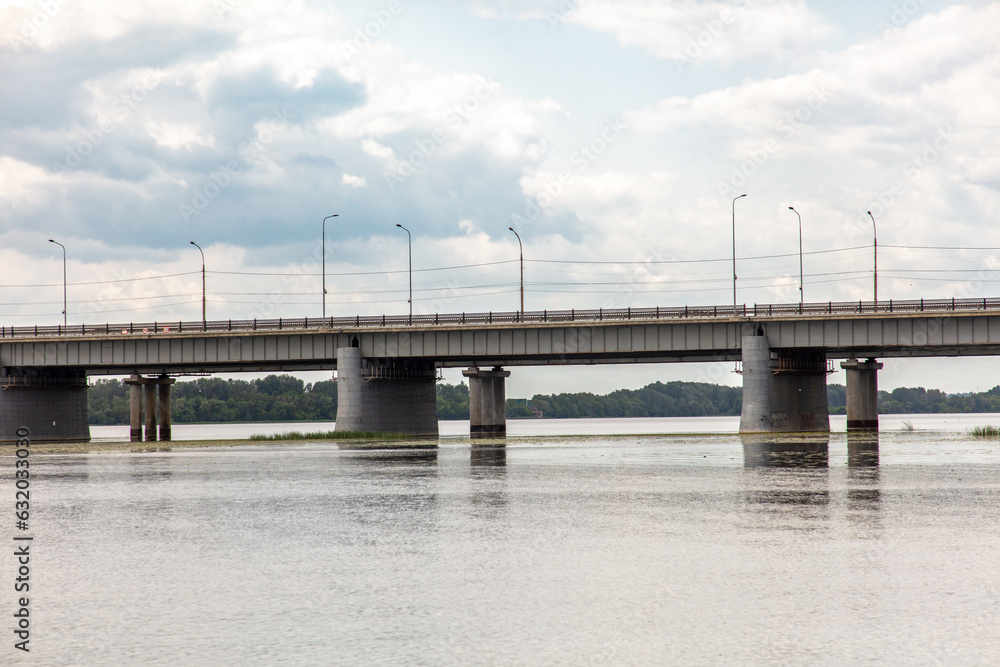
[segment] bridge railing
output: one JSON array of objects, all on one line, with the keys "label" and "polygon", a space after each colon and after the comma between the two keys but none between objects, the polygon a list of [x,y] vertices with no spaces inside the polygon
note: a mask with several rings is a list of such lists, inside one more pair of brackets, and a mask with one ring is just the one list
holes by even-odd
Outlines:
[{"label": "bridge railing", "polygon": [[441,326],[497,324],[578,322],[626,322],[631,321],[724,318],[754,318],[810,315],[827,316],[862,314],[921,313],[940,313],[1000,310],[1000,298],[953,299],[828,302],[797,304],[771,304],[634,308],[548,310],[521,312],[515,311],[439,314],[361,316],[345,317],[194,321],[38,326],[0,326],[0,338],[47,337],[102,335],[180,334],[202,332],[231,332],[334,329],[360,329],[409,326]]}]

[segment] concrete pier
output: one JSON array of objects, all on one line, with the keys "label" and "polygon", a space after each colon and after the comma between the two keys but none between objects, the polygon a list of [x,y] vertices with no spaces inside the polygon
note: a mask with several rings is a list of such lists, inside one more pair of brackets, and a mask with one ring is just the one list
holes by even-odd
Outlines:
[{"label": "concrete pier", "polygon": [[771,349],[767,338],[760,329],[757,335],[742,337],[742,351],[743,394],[740,433],[829,432],[829,413],[826,386],[826,359],[823,350],[802,349]]},{"label": "concrete pier", "polygon": [[129,379],[123,380],[130,390],[130,442],[137,442],[142,440],[142,398],[143,386],[146,380],[138,375],[132,375]]},{"label": "concrete pier", "polygon": [[463,375],[469,379],[470,432],[471,438],[506,438],[505,400],[505,379],[510,376],[510,372],[495,366],[492,370],[481,370],[476,366],[463,371]]},{"label": "concrete pier", "polygon": [[157,437],[157,428],[156,391],[157,387],[153,381],[149,380],[144,386],[145,418],[145,441],[156,441]]},{"label": "concrete pier", "polygon": [[358,347],[344,347],[337,350],[338,409],[335,430],[340,431],[354,431],[388,433],[401,433],[418,436],[437,437],[439,432],[436,405],[436,370],[433,362],[409,359],[364,359]]},{"label": "concrete pier", "polygon": [[0,442],[10,442],[17,439],[16,432],[18,428],[27,428],[32,442],[90,442],[90,435],[87,402],[87,380],[85,371],[78,369],[45,369],[10,367],[0,370]]},{"label": "concrete pier", "polygon": [[862,362],[857,359],[853,358],[840,363],[840,367],[846,370],[846,401],[847,429],[851,431],[855,430],[878,431],[878,404],[877,371],[883,368],[883,364],[871,359]]},{"label": "concrete pier", "polygon": [[143,425],[145,425],[145,441],[170,441],[172,437],[172,425],[170,395],[170,387],[176,380],[164,375],[154,378],[133,375],[123,382],[130,387],[130,441],[135,442],[143,441],[144,432]]},{"label": "concrete pier", "polygon": [[161,375],[156,382],[158,389],[159,429],[159,441],[170,441],[172,438],[172,427],[171,404],[170,400],[171,392],[171,385],[175,383],[174,379],[169,378],[165,375]]}]

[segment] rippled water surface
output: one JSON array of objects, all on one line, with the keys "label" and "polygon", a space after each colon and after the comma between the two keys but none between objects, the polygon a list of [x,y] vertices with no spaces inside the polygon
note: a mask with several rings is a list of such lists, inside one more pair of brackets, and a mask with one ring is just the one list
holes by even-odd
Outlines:
[{"label": "rippled water surface", "polygon": [[[31,660],[16,654],[7,628],[0,664],[344,664],[349,665],[588,664],[1000,664],[1000,443],[969,440],[962,432],[884,432],[877,444],[836,434],[826,440],[760,443],[731,435],[587,436],[527,435],[510,439],[506,448],[472,447],[467,440],[443,438],[437,447],[399,450],[346,449],[321,443],[34,458]],[[12,459],[4,457],[4,495],[13,498]],[[9,582],[3,581],[3,618],[14,610]],[[5,548],[0,577],[11,581],[14,562]]]}]

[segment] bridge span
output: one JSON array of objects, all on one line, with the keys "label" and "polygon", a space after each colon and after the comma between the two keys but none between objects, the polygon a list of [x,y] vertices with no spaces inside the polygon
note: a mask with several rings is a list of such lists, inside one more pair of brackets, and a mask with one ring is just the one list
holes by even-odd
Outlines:
[{"label": "bridge span", "polygon": [[37,422],[36,438],[87,439],[85,388],[87,375],[131,375],[133,438],[141,431],[141,413],[145,411],[146,439],[155,439],[157,405],[161,437],[169,438],[169,389],[173,376],[196,373],[338,369],[340,395],[337,428],[436,434],[436,415],[433,411],[435,368],[467,367],[474,433],[503,435],[503,367],[542,365],[742,361],[744,377],[742,432],[829,430],[825,388],[828,359],[844,359],[848,371],[848,424],[877,429],[876,358],[988,355],[1000,354],[1000,298],[896,301],[543,311],[181,322],[162,322],[61,326],[0,327],[0,422],[5,440],[19,426]]}]

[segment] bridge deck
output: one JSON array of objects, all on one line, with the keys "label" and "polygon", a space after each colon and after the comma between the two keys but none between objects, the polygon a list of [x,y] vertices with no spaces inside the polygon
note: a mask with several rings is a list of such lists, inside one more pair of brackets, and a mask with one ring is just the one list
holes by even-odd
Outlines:
[{"label": "bridge deck", "polygon": [[865,302],[840,302],[730,306],[443,314],[432,315],[252,320],[0,328],[0,367],[79,367],[92,374],[171,373],[329,369],[336,366],[336,349],[358,343],[365,357],[428,359],[444,367],[626,363],[739,360],[741,337],[764,327],[771,348],[819,348],[830,358],[867,357],[987,355],[1000,354],[1000,298]]}]

